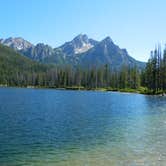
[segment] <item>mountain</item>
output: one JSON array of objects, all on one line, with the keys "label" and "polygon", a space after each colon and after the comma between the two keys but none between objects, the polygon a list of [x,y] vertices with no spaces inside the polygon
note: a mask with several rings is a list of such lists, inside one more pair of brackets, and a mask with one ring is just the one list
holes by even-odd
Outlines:
[{"label": "mountain", "polygon": [[5,40],[0,40],[0,44],[1,43],[15,49],[16,50],[20,53],[29,58],[36,61],[44,63],[63,65],[65,64],[69,64],[73,66],[77,66],[88,67],[90,68],[95,66],[96,67],[102,66],[106,64],[107,64],[113,69],[118,69],[124,65],[130,66],[132,67],[137,65],[140,69],[145,67],[145,63],[136,60],[129,55],[126,49],[122,49],[114,43],[112,39],[109,37],[107,37],[101,41],[97,41],[93,39],[88,38],[88,36],[84,34],[81,34],[77,36],[72,40],[56,48],[52,48],[51,46],[40,43],[36,45],[34,45],[25,40],[21,38],[9,38]]},{"label": "mountain", "polygon": [[88,67],[93,66],[101,66],[107,64],[109,64],[112,69],[117,69],[125,65],[133,67],[136,65],[140,68],[144,67],[144,63],[136,60],[130,56],[129,55],[126,49],[120,49],[119,46],[115,45],[110,37],[106,37],[105,39],[100,42],[94,47],[86,52],[80,55],[79,61],[79,65]]},{"label": "mountain", "polygon": [[[22,75],[38,71],[38,72],[42,72],[47,70],[47,66],[38,63],[31,60],[30,59],[19,54],[17,52],[10,48],[6,46],[4,46],[0,44],[0,82],[5,84],[5,81],[10,78],[9,77],[13,80],[16,79],[16,75],[18,75],[21,73]],[[6,76],[6,80],[5,78]]]},{"label": "mountain", "polygon": [[61,64],[65,63],[64,60],[63,54],[61,50],[59,49],[53,49],[51,46],[43,44],[44,43],[40,43],[35,46],[33,46],[27,49],[23,49],[19,51],[22,54],[33,60],[44,63],[50,63]]},{"label": "mountain", "polygon": [[71,41],[69,42],[67,42],[61,46],[59,47],[61,48],[63,53],[65,53],[65,55],[70,56],[72,56],[78,54],[83,53],[94,47],[98,42],[92,39],[89,39],[87,35],[83,34],[85,35],[80,34]]},{"label": "mountain", "polygon": [[54,51],[53,48],[48,45],[44,45],[43,43],[40,43],[35,46],[29,47],[30,48],[20,50],[20,52],[31,59],[38,61],[42,61],[45,57],[50,56],[52,55]]},{"label": "mountain", "polygon": [[29,42],[23,39],[24,38],[17,37],[19,38],[15,38],[9,37],[11,38],[4,39],[0,39],[0,43],[7,46],[12,48],[16,50],[25,50],[31,47],[33,47],[33,45]]},{"label": "mountain", "polygon": [[10,72],[7,74],[12,75],[13,73],[20,72],[22,73],[27,72],[39,70],[40,71],[44,71],[46,70],[46,66],[42,64],[36,62],[22,55],[21,55],[12,49],[8,47],[1,44],[0,45],[0,73],[3,73],[3,71],[7,72],[5,73]]}]

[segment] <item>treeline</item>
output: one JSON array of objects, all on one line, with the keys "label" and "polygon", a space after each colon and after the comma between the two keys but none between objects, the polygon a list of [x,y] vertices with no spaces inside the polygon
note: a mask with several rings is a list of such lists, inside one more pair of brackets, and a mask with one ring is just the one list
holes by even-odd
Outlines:
[{"label": "treeline", "polygon": [[36,86],[41,87],[62,88],[70,88],[75,87],[89,89],[105,88],[109,88],[115,90],[129,88],[133,89],[137,89],[140,85],[140,73],[137,67],[130,68],[126,66],[124,66],[118,71],[111,71],[108,65],[105,65],[105,66],[98,68],[84,69],[80,68],[74,69],[70,66],[60,67],[53,66],[55,67],[50,68],[46,71],[42,72],[19,72],[21,71],[16,72],[10,76],[4,77],[0,76],[0,80],[1,84],[5,84],[9,86]]},{"label": "treeline", "polygon": [[100,67],[82,68],[80,67],[74,68],[68,65],[62,66],[48,65],[40,64],[29,59],[23,56],[18,54],[11,49],[7,47],[0,45],[0,85],[25,87],[30,86],[37,87],[58,88],[81,89],[98,89],[103,88],[109,90],[122,90],[131,91],[129,90],[138,91],[144,93],[155,94],[162,93],[166,93],[166,48],[163,52],[160,46],[151,52],[151,56],[146,66],[146,68],[141,71],[136,66],[132,67],[124,65],[118,70],[111,70],[110,66],[106,64],[106,65]]},{"label": "treeline", "polygon": [[148,87],[149,93],[157,94],[158,93],[162,93],[166,92],[166,47],[163,52],[161,49],[161,46],[157,46],[159,47],[154,50],[155,51],[151,51],[151,56],[147,63],[146,68],[143,72],[142,75],[142,86]]}]

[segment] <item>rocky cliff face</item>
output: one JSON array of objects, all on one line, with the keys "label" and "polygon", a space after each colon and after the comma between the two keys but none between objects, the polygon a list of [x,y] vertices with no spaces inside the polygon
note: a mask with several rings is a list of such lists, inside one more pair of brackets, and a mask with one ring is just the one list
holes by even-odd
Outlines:
[{"label": "rocky cliff face", "polygon": [[33,45],[29,42],[23,39],[24,38],[17,37],[19,38],[15,38],[9,37],[11,38],[4,39],[0,39],[0,43],[7,46],[12,48],[16,50],[25,50],[31,47],[33,47]]},{"label": "rocky cliff face", "polygon": [[72,40],[73,41],[67,42],[63,45],[61,46],[60,47],[64,53],[68,56],[70,56],[78,54],[83,53],[94,47],[98,42],[92,39],[89,39],[87,35],[84,34],[83,36],[82,34],[77,36]]},{"label": "rocky cliff face", "polygon": [[33,60],[38,61],[43,63],[64,64],[69,64],[75,66],[79,65],[83,67],[87,67],[100,66],[107,64],[113,69],[117,69],[124,65],[134,66],[138,66],[139,68],[143,68],[145,65],[145,63],[137,61],[129,55],[126,49],[122,49],[114,43],[112,39],[109,37],[107,37],[101,41],[97,41],[92,39],[89,39],[87,35],[81,35],[83,34],[77,36],[72,40],[68,42],[57,48],[52,48],[51,46],[40,43],[36,45],[31,44],[31,43],[21,38],[15,38],[1,39],[0,42],[1,43],[10,47],[14,49]]}]

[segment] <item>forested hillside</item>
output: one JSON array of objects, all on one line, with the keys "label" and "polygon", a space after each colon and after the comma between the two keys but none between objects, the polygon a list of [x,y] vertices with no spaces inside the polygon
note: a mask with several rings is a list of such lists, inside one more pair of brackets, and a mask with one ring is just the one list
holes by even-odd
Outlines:
[{"label": "forested hillside", "polygon": [[112,70],[109,64],[106,64],[99,67],[85,68],[81,67],[74,68],[69,65],[58,66],[52,65],[46,65],[35,62],[21,55],[20,55],[10,48],[5,46],[0,45],[0,85],[25,87],[29,86],[40,87],[55,88],[78,89],[94,89],[115,90],[130,91],[153,94],[162,93],[166,92],[166,49],[162,55],[161,49],[157,49],[151,53],[151,57],[148,62],[145,69],[141,71],[136,66],[126,66],[125,64],[117,70]]},{"label": "forested hillside", "polygon": [[25,56],[33,60],[44,64],[65,65],[69,65],[75,67],[91,68],[96,67],[101,67],[105,65],[105,64],[109,65],[110,68],[113,69],[119,70],[123,65],[127,65],[128,66],[133,67],[136,65],[139,69],[143,69],[145,67],[145,63],[136,60],[132,57],[129,54],[126,49],[122,49],[117,45],[116,45],[110,37],[107,37],[101,41],[97,41],[88,37],[86,34],[80,34],[70,41],[66,42],[62,45],[56,48],[53,48],[47,44],[39,43],[35,45],[30,43],[29,41],[25,40],[22,38],[13,38],[11,37],[7,39],[0,39],[0,43],[4,45],[8,46]]},{"label": "forested hillside", "polygon": [[32,81],[32,75],[38,72],[46,72],[47,68],[46,66],[42,65],[31,60],[17,53],[12,49],[8,47],[1,45],[0,46],[0,84],[7,85],[20,85],[28,84],[27,80]]}]

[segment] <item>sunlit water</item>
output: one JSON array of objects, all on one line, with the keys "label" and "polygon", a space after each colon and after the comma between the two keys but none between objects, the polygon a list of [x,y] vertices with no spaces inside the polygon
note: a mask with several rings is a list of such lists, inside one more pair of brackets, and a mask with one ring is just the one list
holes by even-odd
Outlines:
[{"label": "sunlit water", "polygon": [[129,166],[146,165],[151,166],[166,165],[166,97],[148,96],[136,94],[84,91],[69,91],[24,89],[10,88],[0,88],[0,166],[27,166],[31,165],[38,166],[112,166]]}]

